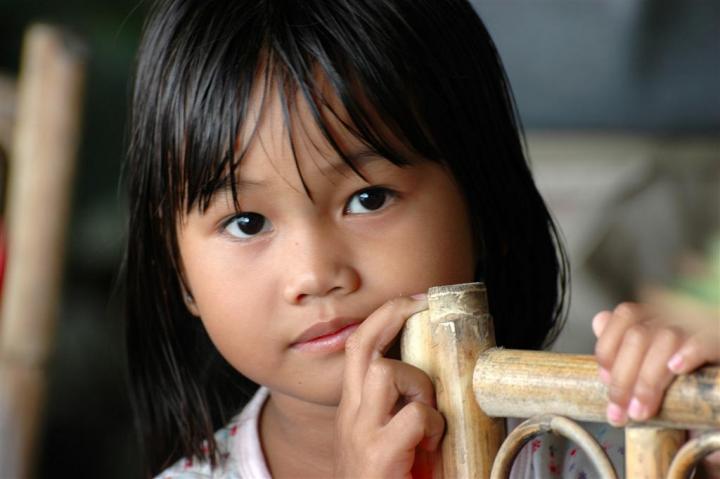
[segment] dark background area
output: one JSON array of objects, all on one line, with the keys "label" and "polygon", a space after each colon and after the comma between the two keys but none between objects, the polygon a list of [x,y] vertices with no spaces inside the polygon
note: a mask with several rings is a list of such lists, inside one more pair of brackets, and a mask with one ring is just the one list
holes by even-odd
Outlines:
[{"label": "dark background area", "polygon": [[[139,476],[138,457],[124,376],[120,299],[115,290],[125,234],[125,201],[120,179],[123,156],[130,77],[135,49],[148,3],[127,0],[81,1],[56,1],[0,0],[0,75],[16,77],[23,31],[30,22],[43,21],[63,25],[85,39],[90,51],[83,134],[74,195],[56,348],[49,365],[50,380],[43,435],[38,465],[38,477],[123,478]],[[718,136],[720,128],[720,2],[712,0],[669,1],[595,0],[497,0],[474,2],[493,35],[504,60],[526,128],[530,131],[616,131],[645,134]]]}]

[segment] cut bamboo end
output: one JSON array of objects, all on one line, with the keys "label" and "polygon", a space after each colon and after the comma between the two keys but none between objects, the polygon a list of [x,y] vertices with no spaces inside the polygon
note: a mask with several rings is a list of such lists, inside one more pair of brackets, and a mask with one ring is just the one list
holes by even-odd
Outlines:
[{"label": "cut bamboo end", "polygon": [[[492,349],[483,353],[479,358],[475,369],[473,386],[477,403],[491,417],[529,417],[541,414],[558,414],[580,421],[606,422],[607,388],[598,378],[598,366],[593,356],[531,351]],[[642,424],[652,426],[685,429],[720,428],[720,367],[705,367],[689,375],[678,376],[667,390],[659,414]]]},{"label": "cut bamboo end", "polygon": [[441,448],[442,475],[438,467],[435,471],[435,477],[456,478],[488,478],[495,455],[504,436],[504,421],[490,418],[483,413],[477,405],[472,394],[472,380],[475,361],[482,351],[495,345],[491,319],[488,312],[485,288],[479,283],[431,288],[428,292],[428,310],[411,317],[406,323],[401,341],[402,359],[425,371],[431,378],[435,386],[438,409],[446,419],[446,431]]}]

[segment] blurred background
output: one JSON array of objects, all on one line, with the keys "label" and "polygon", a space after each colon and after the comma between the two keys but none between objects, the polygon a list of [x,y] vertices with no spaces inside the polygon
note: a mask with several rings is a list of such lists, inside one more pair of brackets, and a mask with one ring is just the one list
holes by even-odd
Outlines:
[{"label": "blurred background", "polygon": [[[539,185],[562,228],[572,264],[573,286],[569,324],[554,348],[562,351],[590,353],[594,342],[590,328],[592,315],[623,300],[636,298],[650,285],[717,300],[720,283],[706,272],[720,266],[710,252],[720,230],[720,3],[714,0],[506,0],[484,1],[473,1],[493,36],[506,66],[526,130],[531,161]],[[125,138],[129,85],[134,53],[148,3],[127,0],[81,1],[0,0],[0,148],[7,154],[14,115],[14,94],[23,32],[30,23],[40,21],[63,25],[84,39],[90,49],[81,143],[74,187],[62,293],[54,347],[49,364],[49,386],[36,476],[56,476],[123,478],[140,476],[124,374],[119,297],[114,292],[124,239],[126,215],[123,188],[119,183]]]}]

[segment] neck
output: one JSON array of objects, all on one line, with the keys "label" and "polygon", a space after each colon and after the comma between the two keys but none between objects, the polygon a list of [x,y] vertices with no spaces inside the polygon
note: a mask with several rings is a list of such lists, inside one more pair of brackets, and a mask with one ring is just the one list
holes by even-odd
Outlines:
[{"label": "neck", "polygon": [[259,431],[266,461],[272,477],[277,478],[291,477],[296,478],[306,477],[311,478],[331,477],[333,470],[333,442],[336,407],[313,404],[278,393],[272,392],[261,413]]}]

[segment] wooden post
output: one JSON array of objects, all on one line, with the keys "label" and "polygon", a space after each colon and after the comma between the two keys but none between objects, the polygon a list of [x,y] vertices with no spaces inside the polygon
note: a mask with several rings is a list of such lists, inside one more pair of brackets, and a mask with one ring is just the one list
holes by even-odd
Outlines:
[{"label": "wooden post", "polygon": [[673,458],[685,441],[686,435],[684,430],[660,428],[638,425],[625,427],[625,477],[636,479],[654,479],[666,477]]},{"label": "wooden post", "polygon": [[435,478],[458,479],[489,478],[494,458],[505,435],[504,419],[492,419],[481,411],[474,399],[472,387],[472,376],[476,360],[481,352],[495,345],[493,324],[488,311],[485,287],[481,283],[466,284],[431,288],[428,292],[428,311],[415,315],[407,321],[401,342],[403,360],[423,369],[431,378],[435,386],[438,408],[446,419],[446,433],[441,445],[442,465],[442,477],[439,469],[435,470]]},{"label": "wooden post", "polygon": [[65,233],[71,193],[70,188],[79,136],[84,80],[84,49],[72,38],[49,26],[35,25],[28,29],[24,40],[18,91],[17,120],[12,151],[7,203],[8,257],[0,320],[0,461],[3,477],[23,478],[32,475],[32,462],[42,414],[45,385],[44,366],[52,347],[59,295]]}]

